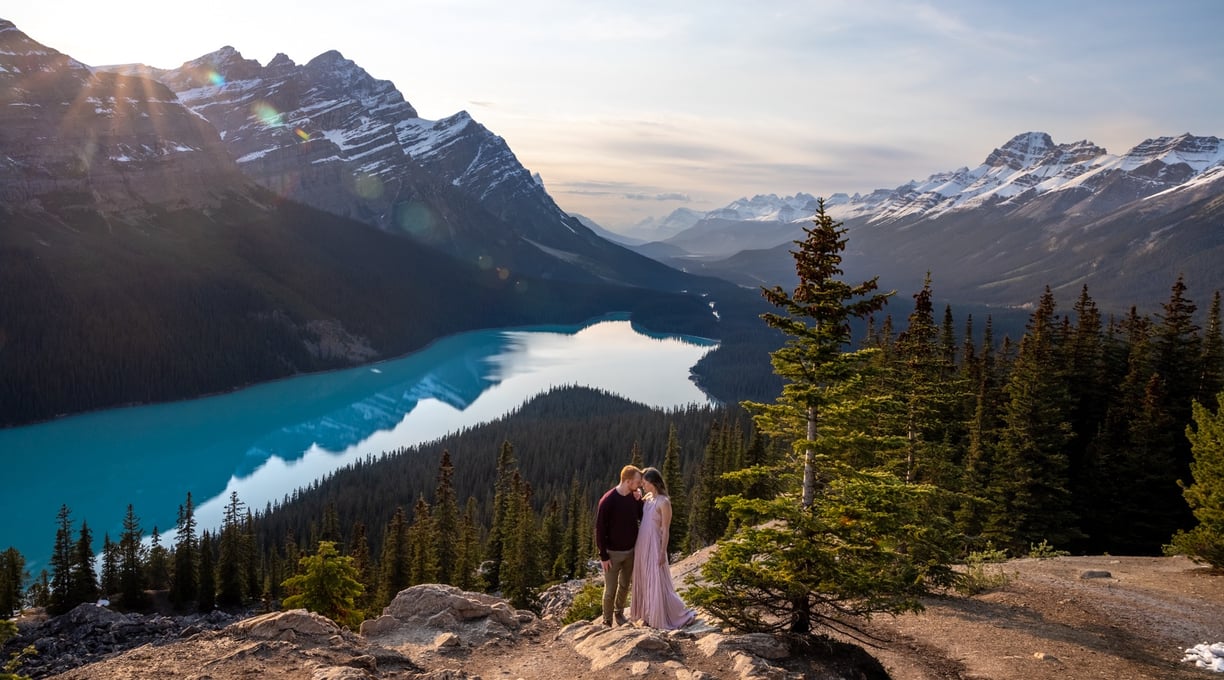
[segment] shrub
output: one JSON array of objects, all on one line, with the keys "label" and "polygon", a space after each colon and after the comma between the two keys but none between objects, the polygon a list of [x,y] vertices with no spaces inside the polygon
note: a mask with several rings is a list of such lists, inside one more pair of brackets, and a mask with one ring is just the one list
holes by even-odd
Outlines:
[{"label": "shrub", "polygon": [[1008,560],[1006,549],[995,549],[992,543],[988,542],[984,550],[970,552],[965,561],[965,571],[960,575],[955,584],[955,589],[963,595],[970,596],[998,588],[1004,586],[1012,580],[1013,576],[1005,571],[1000,565]]},{"label": "shrub", "polygon": [[577,594],[563,618],[562,623],[567,624],[582,620],[592,620],[602,615],[603,584],[597,581],[588,581]]},{"label": "shrub", "polygon": [[1030,544],[1029,558],[1046,559],[1071,555],[1066,551],[1056,549],[1045,540],[1043,539],[1040,544]]}]

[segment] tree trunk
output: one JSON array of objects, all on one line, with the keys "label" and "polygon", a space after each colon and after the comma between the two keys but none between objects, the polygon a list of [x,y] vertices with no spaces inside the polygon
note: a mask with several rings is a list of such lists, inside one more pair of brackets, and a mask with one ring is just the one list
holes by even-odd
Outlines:
[{"label": "tree trunk", "polygon": [[[815,488],[816,484],[815,455],[812,445],[808,444],[805,449],[804,460],[804,476],[802,502],[803,508],[810,508],[814,502]],[[815,407],[809,406],[807,410],[807,438],[809,442],[814,441],[816,436],[817,419]]]}]

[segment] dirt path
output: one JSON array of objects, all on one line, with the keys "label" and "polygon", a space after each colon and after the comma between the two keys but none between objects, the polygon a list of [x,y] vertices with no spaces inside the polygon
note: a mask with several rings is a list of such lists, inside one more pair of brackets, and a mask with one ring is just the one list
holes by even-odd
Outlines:
[{"label": "dirt path", "polygon": [[[1202,642],[1224,641],[1224,576],[1182,558],[1102,557],[1015,560],[999,566],[1014,579],[1002,588],[970,598],[929,599],[923,614],[875,618],[868,628],[885,642],[867,650],[882,661],[894,680],[1103,678],[1118,680],[1189,678],[1210,679],[1216,675],[1181,662],[1183,649]],[[1107,578],[1080,578],[1089,570],[1110,572]]]}]

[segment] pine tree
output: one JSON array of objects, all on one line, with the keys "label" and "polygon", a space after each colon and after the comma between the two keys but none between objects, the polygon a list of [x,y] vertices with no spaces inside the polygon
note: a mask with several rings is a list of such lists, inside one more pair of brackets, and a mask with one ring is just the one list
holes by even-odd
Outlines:
[{"label": "pine tree", "polygon": [[20,612],[22,605],[23,585],[28,576],[25,565],[24,557],[13,547],[9,547],[0,556],[0,620],[5,620]]},{"label": "pine tree", "polygon": [[501,589],[500,578],[504,556],[504,546],[512,530],[508,524],[516,519],[511,514],[515,501],[514,496],[514,479],[518,474],[513,447],[509,441],[503,441],[497,462],[492,521],[485,550],[485,558],[488,564],[488,568],[483,575],[489,592],[495,592]]},{"label": "pine tree", "polygon": [[335,549],[339,551],[343,549],[341,542],[342,538],[340,528],[340,523],[335,501],[328,501],[324,506],[324,511],[323,518],[319,534],[319,540],[332,542]]},{"label": "pine tree", "polygon": [[930,587],[950,583],[954,574],[948,566],[955,542],[949,523],[929,512],[936,490],[925,484],[906,484],[889,473],[856,470],[838,457],[847,447],[860,446],[863,425],[872,402],[863,389],[874,348],[846,352],[851,340],[849,321],[879,311],[888,296],[875,294],[875,279],[853,287],[839,281],[844,229],[827,215],[820,200],[813,227],[794,254],[800,284],[792,296],[779,287],[765,292],[767,298],[786,313],[763,315],[767,323],[788,335],[787,345],[772,354],[775,372],[788,381],[775,404],[746,404],[754,413],[758,431],[795,443],[794,450],[802,455],[802,479],[799,498],[786,494],[768,500],[731,497],[724,501],[737,528],[733,536],[722,541],[701,570],[705,583],[687,591],[691,603],[703,607],[722,622],[743,630],[809,633],[813,627],[850,616],[914,610]]},{"label": "pine tree", "polygon": [[192,495],[188,491],[185,504],[179,507],[174,548],[173,571],[171,580],[170,599],[179,609],[196,599],[199,590],[198,557],[199,550],[197,540]]},{"label": "pine tree", "polygon": [[148,570],[147,579],[150,588],[154,590],[163,590],[167,588],[170,580],[169,555],[167,550],[161,543],[161,537],[158,527],[154,525],[151,535],[151,543],[148,554]]},{"label": "pine tree", "polygon": [[364,611],[369,609],[376,586],[373,576],[370,548],[365,525],[359,521],[354,523],[348,543],[349,547],[349,554],[359,582],[363,587],[363,593],[357,597],[356,602],[358,609]]},{"label": "pine tree", "polygon": [[409,530],[411,558],[409,584],[437,583],[439,570],[437,549],[439,538],[429,504],[423,496],[418,498],[414,508],[413,522]]},{"label": "pine tree", "polygon": [[559,579],[571,579],[582,578],[585,572],[583,556],[581,552],[581,522],[583,501],[577,476],[575,475],[571,481],[569,492],[566,498],[565,529],[562,538],[561,550],[553,570],[553,577]]},{"label": "pine tree", "polygon": [[[1166,551],[1189,556],[1196,560],[1205,562],[1218,569],[1224,568],[1224,408],[1217,408],[1214,412],[1196,401],[1193,405],[1193,425],[1187,428],[1186,435],[1191,443],[1193,458],[1191,465],[1192,483],[1182,486],[1185,500],[1198,523],[1188,531],[1177,531]],[[1217,395],[1217,403],[1224,403],[1224,392]]]},{"label": "pine tree", "polygon": [[248,556],[243,521],[244,504],[240,500],[236,492],[231,492],[230,498],[223,515],[219,544],[219,553],[216,569],[217,578],[216,591],[216,604],[223,608],[241,607],[247,601],[246,564]]},{"label": "pine tree", "polygon": [[517,608],[535,608],[535,589],[541,583],[539,538],[535,515],[531,506],[532,488],[521,478],[516,470],[513,479],[513,494],[505,525],[506,539],[503,545],[504,550],[499,579],[504,597]]},{"label": "pine tree", "polygon": [[69,599],[74,603],[95,602],[98,598],[98,585],[95,567],[95,553],[92,546],[92,533],[85,520],[82,520],[78,539],[74,551],[74,564],[72,570]]},{"label": "pine tree", "polygon": [[565,528],[561,503],[554,497],[546,506],[540,532],[540,548],[539,563],[542,567],[547,566],[547,576],[551,579],[560,579],[560,574],[556,573],[563,550],[564,532]]},{"label": "pine tree", "polygon": [[81,603],[72,601],[72,575],[75,557],[72,536],[71,512],[66,504],[61,506],[57,516],[57,528],[54,546],[50,561],[51,575],[49,586],[49,596],[48,613],[55,615],[63,614]]},{"label": "pine tree", "polygon": [[100,589],[103,597],[110,598],[119,592],[120,588],[119,581],[119,565],[120,557],[117,543],[111,541],[108,534],[104,534],[102,557],[103,558],[100,582]]},{"label": "pine tree", "polygon": [[767,434],[789,437],[798,429],[806,435],[795,443],[803,459],[802,506],[811,506],[819,486],[824,483],[819,470],[822,460],[834,453],[820,431],[822,420],[830,419],[846,409],[848,399],[856,399],[869,350],[845,352],[851,342],[850,319],[864,319],[882,309],[891,294],[877,294],[878,283],[876,278],[852,286],[836,278],[842,274],[842,253],[846,248],[845,228],[826,213],[823,199],[818,201],[813,227],[803,229],[807,238],[795,242],[799,250],[793,251],[799,283],[792,294],[779,287],[763,290],[764,297],[782,312],[762,314],[767,325],[783,332],[788,338],[785,346],[770,354],[774,371],[787,382],[775,404],[744,404],[754,414],[757,427]]},{"label": "pine tree", "polygon": [[460,523],[457,558],[454,585],[465,591],[473,591],[478,585],[478,577],[477,573],[480,562],[480,528],[477,522],[478,511],[475,498],[469,497]]},{"label": "pine tree", "polygon": [[214,542],[208,531],[203,531],[199,541],[199,550],[197,604],[198,611],[202,613],[208,613],[216,609],[216,574],[214,558]]},{"label": "pine tree", "polygon": [[988,492],[994,504],[983,533],[997,545],[1021,551],[1044,541],[1056,546],[1064,546],[1080,537],[1071,509],[1066,447],[1072,436],[1070,423],[1065,420],[1070,405],[1065,376],[1058,366],[1058,326],[1053,295],[1047,287],[1029,322],[1005,389],[1008,397],[995,465],[992,469]]},{"label": "pine tree", "polygon": [[675,423],[670,424],[663,465],[662,474],[669,488],[672,508],[672,524],[676,529],[669,533],[667,552],[671,554],[688,551],[688,501],[681,468],[681,448]]},{"label": "pine tree", "polygon": [[635,440],[631,449],[630,464],[640,469],[644,469],[645,467],[644,458],[640,443],[641,442]]},{"label": "pine tree", "polygon": [[457,553],[461,549],[456,540],[459,527],[459,513],[453,483],[454,468],[448,451],[444,450],[440,461],[434,497],[434,523],[436,544],[434,550],[436,554],[438,578],[441,582],[453,584],[457,582],[456,569],[458,560]]},{"label": "pine tree", "polygon": [[147,608],[150,602],[145,590],[146,586],[145,576],[144,549],[142,543],[143,533],[133,507],[129,503],[123,522],[123,532],[120,537],[119,546],[119,582],[121,601],[124,608],[130,611],[141,611]]},{"label": "pine tree", "polygon": [[988,502],[985,493],[990,471],[993,467],[998,433],[1002,425],[1001,407],[1003,396],[995,358],[993,334],[993,319],[988,316],[984,326],[981,350],[977,352],[974,366],[968,374],[975,387],[972,416],[968,428],[968,447],[965,455],[960,504],[954,514],[958,531],[971,539],[980,536],[989,513]]},{"label": "pine tree", "polygon": [[1213,410],[1218,406],[1217,396],[1220,391],[1224,391],[1224,331],[1221,324],[1221,293],[1217,289],[1213,296],[1203,337],[1200,374],[1197,393],[1197,399],[1204,407]]},{"label": "pine tree", "polygon": [[353,630],[361,623],[362,617],[355,600],[364,592],[357,570],[353,564],[353,558],[339,555],[332,541],[320,541],[316,555],[302,558],[298,574],[287,579],[282,584],[287,591],[293,593],[282,602],[285,609],[303,608],[322,615]]},{"label": "pine tree", "polygon": [[384,530],[379,566],[379,588],[376,604],[381,607],[389,604],[399,592],[411,584],[411,548],[408,531],[408,519],[401,505],[396,511]]}]

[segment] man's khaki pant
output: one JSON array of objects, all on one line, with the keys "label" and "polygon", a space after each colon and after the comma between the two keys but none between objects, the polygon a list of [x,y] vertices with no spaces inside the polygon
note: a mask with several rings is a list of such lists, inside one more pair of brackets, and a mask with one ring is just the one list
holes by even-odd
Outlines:
[{"label": "man's khaki pant", "polygon": [[609,626],[613,626],[613,612],[622,613],[626,605],[630,590],[632,574],[634,566],[634,551],[632,549],[625,551],[608,550],[610,564],[604,575],[604,582],[605,588],[603,596],[602,611],[604,623]]}]

